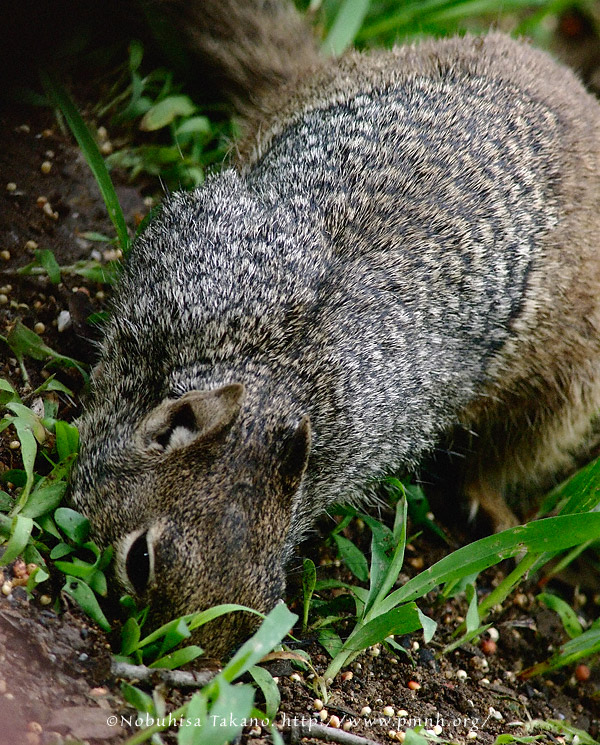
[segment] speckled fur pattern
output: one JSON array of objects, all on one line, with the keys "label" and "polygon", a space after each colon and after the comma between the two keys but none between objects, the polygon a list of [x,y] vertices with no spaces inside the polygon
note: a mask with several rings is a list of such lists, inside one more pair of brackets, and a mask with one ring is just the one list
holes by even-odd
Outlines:
[{"label": "speckled fur pattern", "polygon": [[[116,542],[118,573],[127,588],[126,554],[136,536],[147,535],[152,563],[148,586],[139,599],[152,602],[156,621],[221,602],[239,602],[266,611],[284,589],[284,567],[293,548],[320,512],[334,501],[361,501],[374,482],[390,472],[413,471],[443,438],[461,432],[464,449],[456,479],[475,510],[480,503],[498,529],[514,521],[502,496],[541,487],[564,473],[589,444],[600,399],[600,267],[597,242],[600,231],[600,118],[598,105],[572,74],[539,51],[495,33],[486,37],[453,39],[330,61],[288,89],[287,100],[262,95],[235,164],[192,193],[174,193],[135,244],[118,287],[90,397],[80,423],[82,444],[72,502],[89,516],[99,542]],[[216,391],[237,383],[234,403],[218,403],[221,425],[207,435],[206,412],[190,427],[203,435],[149,448],[148,421],[163,401],[169,410],[188,391]],[[204,634],[203,643],[218,654],[243,630],[242,621],[229,621]]]}]

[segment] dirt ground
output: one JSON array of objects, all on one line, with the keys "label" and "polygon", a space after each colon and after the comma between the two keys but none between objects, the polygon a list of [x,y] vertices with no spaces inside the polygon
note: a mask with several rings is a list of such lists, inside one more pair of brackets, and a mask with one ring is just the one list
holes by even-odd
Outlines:
[{"label": "dirt ground", "polygon": [[[490,618],[495,631],[478,646],[466,645],[443,657],[437,655],[466,612],[465,600],[444,600],[431,593],[421,608],[441,625],[432,643],[425,647],[419,634],[397,640],[407,649],[404,655],[378,648],[363,655],[332,684],[326,717],[314,707],[315,694],[305,673],[298,674],[287,662],[272,663],[270,670],[278,679],[283,702],[278,720],[287,733],[292,722],[327,724],[332,714],[351,723],[351,732],[383,744],[399,741],[395,732],[422,723],[448,741],[492,744],[498,734],[526,735],[533,720],[567,721],[597,739],[600,735],[600,668],[595,659],[583,670],[566,669],[557,674],[524,682],[518,672],[544,659],[567,638],[556,615],[534,601],[539,588],[532,584],[523,588]],[[38,331],[49,346],[83,361],[93,362],[96,331],[85,324],[88,315],[105,307],[110,288],[67,276],[60,285],[51,285],[46,277],[19,277],[14,271],[32,260],[33,243],[52,250],[61,266],[79,259],[110,258],[106,246],[81,237],[88,230],[113,235],[98,189],[78,150],[60,130],[50,110],[11,105],[0,114],[0,333],[4,335],[17,320]],[[111,673],[111,638],[96,628],[63,596],[60,616],[42,604],[42,594],[56,595],[51,580],[31,599],[21,587],[0,596],[0,745],[59,745],[76,739],[95,745],[122,742],[130,731],[120,720],[133,714],[120,696],[120,680]],[[581,575],[576,586],[562,581],[559,589],[586,621],[598,616],[597,577]],[[441,558],[447,550],[435,536],[422,534],[410,547],[406,569],[400,580]],[[117,177],[117,190],[129,224],[139,220],[148,209],[139,185],[131,186]],[[0,375],[23,391],[23,379],[7,347],[0,348]],[[0,471],[19,466],[18,453],[7,446],[11,435],[7,430],[0,439]],[[314,555],[323,577],[339,571],[325,547],[321,546]],[[324,671],[328,660],[321,647],[309,638],[304,645],[318,671]],[[485,572],[478,585],[482,595],[492,589],[510,566]],[[79,401],[61,397],[60,417],[70,419],[78,415]],[[269,743],[266,731],[245,729],[241,742]],[[161,690],[171,710],[188,694],[175,688]],[[78,394],[83,386],[78,374],[61,371],[58,376]],[[41,363],[29,359],[27,366],[34,387],[44,379]],[[58,318],[62,311],[69,311],[71,324],[58,331]],[[555,735],[545,734],[541,741],[562,742]],[[394,716],[384,716],[384,707],[393,707]],[[12,578],[9,566],[0,582]],[[469,537],[453,535],[458,545]],[[373,712],[360,715],[366,705]]]}]

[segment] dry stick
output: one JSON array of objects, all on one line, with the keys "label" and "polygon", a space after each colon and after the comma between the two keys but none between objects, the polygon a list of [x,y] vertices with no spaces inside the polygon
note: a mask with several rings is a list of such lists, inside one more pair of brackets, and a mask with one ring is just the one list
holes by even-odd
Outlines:
[{"label": "dry stick", "polygon": [[142,665],[134,665],[123,662],[113,661],[111,665],[111,672],[114,676],[140,682],[152,682],[161,681],[169,685],[179,688],[201,688],[206,685],[218,674],[219,670],[211,671],[208,670],[200,672],[188,672],[177,670],[170,670],[162,668],[152,668]]},{"label": "dry stick", "polygon": [[290,745],[296,745],[301,742],[302,738],[311,738],[321,740],[325,742],[333,742],[342,745],[380,745],[380,743],[364,737],[352,734],[343,730],[330,727],[309,722],[304,723],[300,722],[283,727],[281,731],[290,733]]}]

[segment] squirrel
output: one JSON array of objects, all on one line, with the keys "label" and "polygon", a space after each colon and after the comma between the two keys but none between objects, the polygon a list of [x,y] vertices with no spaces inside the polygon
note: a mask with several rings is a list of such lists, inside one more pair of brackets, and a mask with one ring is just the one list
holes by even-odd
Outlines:
[{"label": "squirrel", "polygon": [[[415,472],[445,437],[463,441],[453,480],[471,511],[484,510],[496,531],[517,523],[504,498],[535,492],[562,477],[596,443],[600,390],[600,108],[574,74],[542,52],[500,33],[425,41],[384,51],[350,52],[337,59],[321,57],[309,29],[284,0],[206,0],[201,4],[168,0],[154,4],[181,28],[183,46],[207,61],[245,118],[245,132],[230,165],[190,193],[172,193],[134,244],[117,286],[87,404],[80,419],[81,449],[73,480],[72,503],[89,517],[98,544],[115,546],[115,572],[121,586],[150,608],[150,625],[221,603],[240,603],[266,613],[282,595],[290,553],[321,513],[335,501],[368,501],[373,484],[390,473]],[[219,657],[248,631],[248,620],[238,612],[206,625],[198,637],[207,652]]]}]

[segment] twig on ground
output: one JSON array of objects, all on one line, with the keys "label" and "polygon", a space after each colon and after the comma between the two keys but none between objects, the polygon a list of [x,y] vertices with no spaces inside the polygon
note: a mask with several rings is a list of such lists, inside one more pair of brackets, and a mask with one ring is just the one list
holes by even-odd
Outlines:
[{"label": "twig on ground", "polygon": [[208,670],[200,672],[190,672],[160,668],[152,668],[142,665],[135,665],[123,662],[113,661],[111,667],[111,671],[114,676],[140,682],[156,682],[160,681],[177,688],[201,688],[206,685],[217,675],[219,671]]},{"label": "twig on ground", "polygon": [[282,728],[282,732],[289,732],[291,745],[296,745],[301,742],[302,738],[311,738],[328,742],[338,743],[341,745],[380,745],[380,743],[364,737],[347,732],[343,730],[309,722],[295,722]]}]

